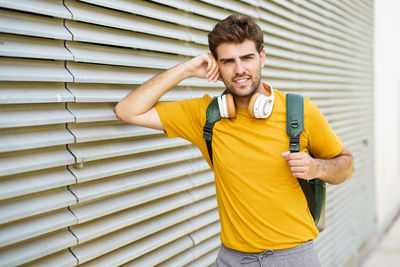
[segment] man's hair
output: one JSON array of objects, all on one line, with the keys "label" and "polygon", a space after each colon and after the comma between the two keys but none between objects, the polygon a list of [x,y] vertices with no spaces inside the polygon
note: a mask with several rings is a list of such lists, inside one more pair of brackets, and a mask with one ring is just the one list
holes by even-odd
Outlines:
[{"label": "man's hair", "polygon": [[213,30],[208,34],[209,49],[213,54],[216,59],[217,57],[216,48],[222,43],[241,43],[247,40],[254,41],[258,53],[262,52],[263,46],[263,33],[261,29],[252,18],[244,15],[234,14],[229,16],[215,25]]}]

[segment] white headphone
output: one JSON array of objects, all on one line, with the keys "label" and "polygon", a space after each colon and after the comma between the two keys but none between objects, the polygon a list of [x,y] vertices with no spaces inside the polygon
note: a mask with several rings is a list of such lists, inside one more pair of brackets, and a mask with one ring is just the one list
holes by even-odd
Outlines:
[{"label": "white headphone", "polygon": [[[265,94],[256,93],[251,97],[248,108],[249,115],[253,118],[261,119],[265,119],[269,117],[272,111],[273,106],[274,102],[274,91],[272,87],[268,87],[270,88],[270,96],[263,95]],[[226,90],[223,94],[217,97],[218,104],[221,117],[226,118],[232,118],[236,117],[236,111],[233,96]]]}]

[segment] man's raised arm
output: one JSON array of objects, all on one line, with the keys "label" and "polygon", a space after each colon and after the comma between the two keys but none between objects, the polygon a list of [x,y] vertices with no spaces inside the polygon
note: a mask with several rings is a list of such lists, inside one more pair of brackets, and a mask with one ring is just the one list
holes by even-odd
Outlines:
[{"label": "man's raised arm", "polygon": [[203,54],[183,63],[177,65],[166,71],[155,76],[140,86],[129,94],[118,103],[115,108],[115,112],[119,119],[128,123],[160,130],[165,130],[161,122],[154,106],[161,97],[164,94],[183,80],[190,77],[196,77],[205,79],[216,82],[219,78],[219,71],[216,61],[211,53],[203,53]]}]

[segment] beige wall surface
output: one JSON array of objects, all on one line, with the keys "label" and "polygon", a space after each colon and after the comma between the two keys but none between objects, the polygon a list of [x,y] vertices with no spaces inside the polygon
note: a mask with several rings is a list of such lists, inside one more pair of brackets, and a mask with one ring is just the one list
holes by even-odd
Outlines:
[{"label": "beige wall surface", "polygon": [[398,105],[400,98],[400,38],[399,34],[400,16],[399,18],[400,5],[399,1],[382,0],[380,1],[375,1],[375,45],[374,49],[375,67],[375,123],[376,151],[375,155],[376,163],[376,202],[378,226],[378,231],[382,232],[394,218],[400,209],[400,196],[399,192],[400,184],[400,152],[399,154],[400,144],[399,138],[400,130],[400,109]]}]

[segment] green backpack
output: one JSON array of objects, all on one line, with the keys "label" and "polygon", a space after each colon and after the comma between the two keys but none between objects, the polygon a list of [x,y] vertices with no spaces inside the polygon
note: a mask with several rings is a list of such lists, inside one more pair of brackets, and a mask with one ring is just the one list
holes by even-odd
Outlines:
[{"label": "green backpack", "polygon": [[[325,212],[326,190],[326,183],[317,178],[308,181],[298,178],[299,183],[303,191],[316,226],[320,233],[325,227]],[[289,141],[289,148],[290,152],[299,152],[300,148],[300,135],[304,129],[303,116],[304,118],[303,109],[303,98],[301,95],[293,94],[286,94],[286,131],[290,138]],[[212,164],[213,164],[212,149],[212,137],[214,124],[221,119],[217,99],[215,98],[210,103],[206,111],[206,122],[203,128],[203,137],[206,141],[208,153]]]}]

